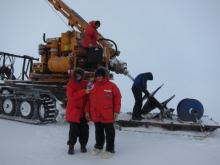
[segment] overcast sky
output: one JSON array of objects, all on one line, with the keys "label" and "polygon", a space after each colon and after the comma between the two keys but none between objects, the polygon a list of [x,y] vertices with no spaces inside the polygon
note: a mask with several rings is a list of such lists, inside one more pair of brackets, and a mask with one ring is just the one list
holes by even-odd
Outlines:
[{"label": "overcast sky", "polygon": [[[118,58],[128,63],[128,69],[131,75],[134,77],[143,72],[152,72],[154,76],[154,80],[148,83],[148,90],[151,92],[163,83],[164,87],[154,96],[160,101],[163,101],[174,94],[177,96],[167,105],[175,109],[180,101],[185,98],[193,98],[198,100],[204,105],[205,114],[211,116],[220,123],[220,109],[218,105],[220,98],[220,90],[219,86],[220,82],[219,73],[220,68],[219,64],[220,58],[220,0],[138,0],[134,1],[122,0],[113,0],[109,1],[103,0],[86,0],[82,1],[68,0],[63,0],[66,4],[77,12],[88,22],[92,20],[101,20],[101,27],[97,30],[105,37],[115,41],[121,54]],[[43,43],[43,33],[46,33],[46,37],[60,37],[62,33],[70,29],[54,12],[48,5],[45,0],[0,0],[0,20],[1,24],[0,37],[0,51],[21,55],[28,55],[38,57],[38,44]],[[120,88],[123,98],[122,111],[132,111],[134,102],[133,96],[131,92],[132,81],[127,77],[123,75],[115,75],[115,82]],[[20,66],[18,66],[15,71],[18,72]]]}]

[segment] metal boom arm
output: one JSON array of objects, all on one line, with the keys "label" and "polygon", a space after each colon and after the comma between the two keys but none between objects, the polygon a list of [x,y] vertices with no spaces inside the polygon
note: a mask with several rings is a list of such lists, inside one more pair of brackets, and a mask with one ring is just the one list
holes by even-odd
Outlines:
[{"label": "metal boom arm", "polygon": [[[77,13],[66,5],[62,0],[48,0],[54,7],[54,8],[62,14],[67,18],[69,22],[68,24],[72,27],[74,27],[75,26],[80,32],[84,34],[84,32],[86,28],[89,24]],[[103,46],[101,47],[105,47],[105,52],[107,56],[112,57],[115,55],[119,55],[120,53],[121,52],[116,50],[116,51],[112,48],[112,44],[99,33],[99,39],[101,40],[97,41]]]},{"label": "metal boom arm", "polygon": [[73,10],[66,5],[63,1],[59,0],[48,0],[54,7],[57,11],[61,12],[69,21],[69,23],[68,23],[71,27],[75,26],[81,33],[84,33],[85,29],[89,24],[78,14]]}]

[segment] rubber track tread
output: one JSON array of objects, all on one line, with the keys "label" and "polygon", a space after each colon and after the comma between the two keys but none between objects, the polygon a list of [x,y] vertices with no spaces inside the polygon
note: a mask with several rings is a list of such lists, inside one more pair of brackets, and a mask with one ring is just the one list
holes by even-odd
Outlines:
[{"label": "rubber track tread", "polygon": [[[17,96],[12,94],[6,95],[0,94],[0,105],[2,108],[2,100],[4,99],[8,99],[15,100],[17,104],[18,103],[24,101],[32,101],[34,105],[34,118],[32,119],[26,119],[19,117],[21,116],[16,116],[20,113],[16,113],[19,111],[19,106],[16,106],[16,111],[15,116],[9,116],[2,113],[3,110],[0,109],[0,119],[5,119],[29,124],[40,125],[49,123],[56,122],[56,118],[58,113],[58,111],[56,108],[55,101],[51,98],[48,96],[40,98],[38,97],[28,96],[20,95],[22,96]],[[36,116],[38,110],[37,109],[38,105],[43,102],[45,113],[45,119],[44,121],[40,121]]]}]

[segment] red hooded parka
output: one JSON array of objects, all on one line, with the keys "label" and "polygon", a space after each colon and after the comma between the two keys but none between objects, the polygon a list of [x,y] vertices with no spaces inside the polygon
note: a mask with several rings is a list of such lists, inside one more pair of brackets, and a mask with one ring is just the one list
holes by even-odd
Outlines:
[{"label": "red hooded parka", "polygon": [[86,105],[84,112],[89,112],[91,116],[91,120],[94,122],[111,123],[115,122],[114,121],[114,115],[113,117],[114,112],[120,113],[121,105],[121,95],[120,91],[116,85],[112,82],[109,81],[109,76],[106,76],[100,83],[96,81],[94,84],[94,88],[91,91],[87,100]]},{"label": "red hooded parka", "polygon": [[70,81],[67,85],[67,95],[68,101],[66,109],[66,120],[72,122],[80,123],[80,118],[83,117],[83,109],[84,109],[87,97],[88,97],[85,91],[86,87],[87,89],[87,84],[88,82],[84,80],[83,81],[83,77],[79,83],[74,79]]},{"label": "red hooded parka", "polygon": [[83,47],[88,48],[90,43],[94,46],[92,47],[97,47],[97,42],[96,44],[98,37],[98,32],[95,27],[95,21],[91,21],[90,23],[89,21],[89,26],[87,26],[87,27],[84,34]]}]

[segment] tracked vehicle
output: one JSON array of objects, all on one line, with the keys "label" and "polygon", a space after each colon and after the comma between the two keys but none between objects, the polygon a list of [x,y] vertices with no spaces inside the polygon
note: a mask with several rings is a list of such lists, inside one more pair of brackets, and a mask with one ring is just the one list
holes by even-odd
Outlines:
[{"label": "tracked vehicle", "polygon": [[[97,56],[96,58],[90,59],[85,48],[83,48],[82,43],[84,36],[84,31],[89,24],[79,15],[75,11],[71,9],[61,0],[48,0],[47,2],[51,4],[54,8],[66,17],[72,30],[61,34],[61,37],[46,38],[46,34],[43,34],[43,40],[46,44],[40,44],[38,48],[38,52],[40,56],[40,60],[26,55],[21,56],[4,52],[0,52],[1,63],[0,70],[0,74],[2,82],[0,84],[0,117],[3,118],[31,123],[44,123],[56,121],[57,117],[63,118],[65,115],[65,108],[67,100],[66,95],[66,85],[71,79],[71,73],[74,68],[79,67],[83,68],[86,74],[86,78],[93,76],[95,71],[98,67],[103,66],[116,73],[124,73],[128,74],[126,64],[116,59],[116,58],[120,53],[117,49],[115,42],[109,39],[106,39],[99,33],[98,47],[91,49],[93,54],[90,53],[90,56]],[[15,65],[15,59],[23,59],[23,64],[20,78],[16,78],[13,74],[13,71],[18,69],[19,64]],[[113,78],[113,74],[111,73],[111,77]],[[88,63],[93,65],[88,66]]]}]

